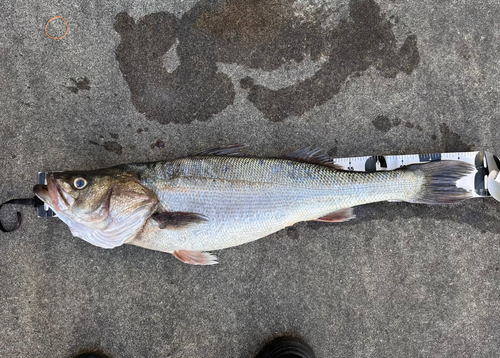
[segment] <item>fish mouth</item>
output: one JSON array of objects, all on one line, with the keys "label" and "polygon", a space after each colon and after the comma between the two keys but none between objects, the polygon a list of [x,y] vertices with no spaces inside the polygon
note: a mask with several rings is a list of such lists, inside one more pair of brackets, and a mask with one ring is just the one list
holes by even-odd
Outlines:
[{"label": "fish mouth", "polygon": [[38,184],[34,186],[33,190],[35,195],[39,198],[44,202],[48,204],[49,204],[50,197],[49,196],[47,185],[42,185]]},{"label": "fish mouth", "polygon": [[39,197],[43,201],[50,206],[53,210],[57,212],[62,210],[61,205],[61,200],[68,207],[70,207],[61,188],[57,183],[55,179],[53,174],[47,174],[47,185],[34,185],[34,191],[35,195]]}]

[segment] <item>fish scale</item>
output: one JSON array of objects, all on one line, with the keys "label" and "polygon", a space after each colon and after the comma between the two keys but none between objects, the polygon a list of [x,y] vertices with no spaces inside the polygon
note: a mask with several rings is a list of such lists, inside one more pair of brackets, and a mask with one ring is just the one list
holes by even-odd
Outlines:
[{"label": "fish scale", "polygon": [[136,165],[126,169],[141,172],[141,182],[157,194],[165,211],[198,213],[208,217],[208,222],[168,233],[150,230],[135,242],[145,241],[152,248],[170,252],[181,249],[198,251],[215,250],[242,244],[270,234],[300,221],[316,219],[338,210],[375,201],[396,200],[409,200],[417,193],[422,178],[410,172],[396,171],[380,173],[359,173],[337,170],[331,167],[282,159],[265,159],[215,156],[217,157],[195,157],[157,163],[152,167]]}]

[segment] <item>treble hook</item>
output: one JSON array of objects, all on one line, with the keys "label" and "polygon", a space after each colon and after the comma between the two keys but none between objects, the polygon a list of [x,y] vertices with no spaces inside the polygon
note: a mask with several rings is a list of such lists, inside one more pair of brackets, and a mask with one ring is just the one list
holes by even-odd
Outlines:
[{"label": "treble hook", "polygon": [[[2,205],[10,204],[27,205],[37,207],[43,205],[43,202],[37,197],[33,197],[35,198],[17,199],[12,199],[5,202],[0,205],[0,209],[4,206]],[[16,211],[17,217],[17,221],[16,225],[14,229],[6,229],[0,221],[0,231],[5,232],[11,232],[16,230],[21,226],[22,222],[22,214],[18,211],[17,213]]]}]

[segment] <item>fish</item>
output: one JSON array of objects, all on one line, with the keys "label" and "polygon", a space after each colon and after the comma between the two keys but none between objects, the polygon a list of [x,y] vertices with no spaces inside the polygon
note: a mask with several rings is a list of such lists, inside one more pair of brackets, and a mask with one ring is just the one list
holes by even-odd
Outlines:
[{"label": "fish", "polygon": [[457,186],[457,181],[474,170],[473,165],[460,161],[448,160],[409,165],[395,170],[374,172],[357,172],[335,165],[330,157],[318,148],[302,148],[282,157],[270,158],[256,157],[244,153],[242,144],[211,149],[189,156],[165,161],[125,164],[97,170],[52,172],[47,174],[47,184],[34,186],[34,193],[51,208],[70,229],[72,234],[96,246],[109,249],[128,244],[169,253],[184,263],[206,265],[218,263],[217,257],[211,252],[252,242],[301,221],[342,222],[356,218],[352,207],[380,201],[400,201],[421,204],[453,204],[472,197],[473,193]]}]

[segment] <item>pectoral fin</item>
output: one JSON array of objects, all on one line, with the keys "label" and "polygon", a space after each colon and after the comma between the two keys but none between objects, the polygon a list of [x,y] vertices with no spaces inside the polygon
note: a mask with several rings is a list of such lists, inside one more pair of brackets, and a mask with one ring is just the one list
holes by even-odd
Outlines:
[{"label": "pectoral fin", "polygon": [[319,218],[313,221],[330,222],[343,222],[348,221],[355,218],[355,215],[352,208],[345,208],[331,213],[325,216]]},{"label": "pectoral fin", "polygon": [[177,250],[173,252],[173,256],[185,263],[196,265],[210,265],[217,264],[217,257],[211,254],[203,252],[192,251],[186,250]]},{"label": "pectoral fin", "polygon": [[182,229],[194,224],[199,224],[208,221],[206,217],[200,214],[187,212],[164,212],[160,213],[152,214],[152,218],[159,224],[160,229],[171,229],[169,230],[178,229]]}]

